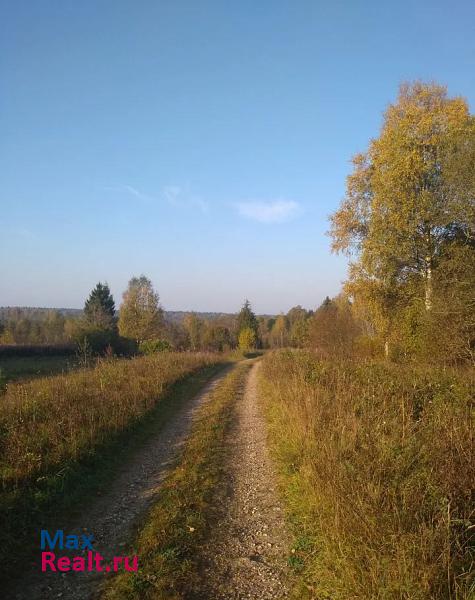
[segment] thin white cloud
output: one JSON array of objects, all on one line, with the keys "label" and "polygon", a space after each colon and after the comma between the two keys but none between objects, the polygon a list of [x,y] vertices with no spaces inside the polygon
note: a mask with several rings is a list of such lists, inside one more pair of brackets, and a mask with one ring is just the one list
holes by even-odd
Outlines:
[{"label": "thin white cloud", "polygon": [[172,206],[184,208],[191,207],[199,208],[204,213],[208,208],[208,204],[201,198],[190,191],[188,187],[183,187],[176,185],[170,185],[164,186],[158,195],[154,196],[147,194],[129,184],[117,186],[108,186],[103,189],[108,191],[121,192],[125,192],[137,199],[148,204],[158,204],[164,202]]},{"label": "thin white cloud", "polygon": [[149,195],[144,193],[130,185],[126,185],[122,187],[124,188],[124,190],[128,192],[132,195],[140,200],[147,202],[155,202],[158,200],[152,196]]},{"label": "thin white cloud", "polygon": [[208,209],[208,203],[198,196],[192,193],[187,186],[185,188],[175,185],[167,185],[162,190],[162,196],[168,203],[174,206],[190,206],[198,208],[205,213]]},{"label": "thin white cloud", "polygon": [[301,207],[297,202],[289,200],[276,200],[272,201],[250,201],[237,203],[236,206],[239,213],[243,217],[263,223],[280,223],[288,221],[297,216],[301,213]]}]

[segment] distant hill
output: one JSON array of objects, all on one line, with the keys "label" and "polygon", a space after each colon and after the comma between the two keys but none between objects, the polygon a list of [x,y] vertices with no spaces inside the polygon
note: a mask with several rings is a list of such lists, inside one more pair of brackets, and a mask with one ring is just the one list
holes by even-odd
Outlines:
[{"label": "distant hill", "polygon": [[[208,320],[227,319],[236,316],[235,313],[229,313],[207,312],[192,312],[199,318],[203,320]],[[181,323],[185,316],[192,311],[165,311],[165,318],[170,322]]]},{"label": "distant hill", "polygon": [[[67,308],[39,307],[0,307],[0,321],[4,321],[12,319],[28,318],[32,320],[43,320],[49,312],[56,311],[67,317],[77,318],[81,317],[83,313],[83,309]],[[218,320],[226,320],[234,318],[237,313],[209,312],[195,312],[194,314],[201,319],[209,321]],[[186,314],[192,311],[164,311],[165,317],[167,321],[175,323],[181,323]],[[270,318],[274,315],[258,315],[266,318]]]},{"label": "distant hill", "polygon": [[82,309],[66,308],[59,308],[15,306],[11,307],[0,307],[0,321],[3,321],[11,319],[28,318],[32,320],[43,320],[46,316],[46,315],[52,311],[58,312],[67,317],[80,317],[83,313]]}]

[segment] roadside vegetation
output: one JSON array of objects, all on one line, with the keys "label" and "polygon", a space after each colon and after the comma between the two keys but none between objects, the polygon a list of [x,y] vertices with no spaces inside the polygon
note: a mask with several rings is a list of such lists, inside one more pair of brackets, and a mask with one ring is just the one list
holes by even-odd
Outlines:
[{"label": "roadside vegetation", "polygon": [[142,423],[151,419],[154,414],[173,410],[173,403],[190,397],[197,392],[196,381],[201,385],[227,361],[224,356],[201,353],[190,354],[165,352],[161,354],[130,359],[116,359],[102,360],[93,368],[19,384],[9,384],[5,393],[1,396],[0,429],[0,526],[1,534],[0,555],[3,567],[21,551],[25,539],[32,540],[32,532],[51,510],[57,511],[78,495],[85,479],[91,479],[94,486],[94,472],[99,472],[101,459],[108,459],[108,449],[113,449],[120,438],[124,443]]},{"label": "roadside vegetation", "polygon": [[245,378],[250,365],[245,363],[237,366],[211,393],[209,399],[201,408],[176,468],[169,474],[162,487],[159,499],[152,509],[130,552],[139,556],[139,571],[132,574],[128,573],[115,576],[105,588],[102,598],[109,600],[128,599],[152,599],[167,598],[176,600],[186,597],[200,577],[197,561],[197,550],[209,532],[209,510],[219,496],[219,486],[223,479],[223,472],[226,456],[226,436],[233,417],[233,407],[243,394]]},{"label": "roadside vegetation", "polygon": [[[370,141],[367,151],[354,157],[344,200],[331,218],[332,250],[347,254],[350,260],[349,278],[338,298],[327,298],[313,314],[293,310],[293,319],[280,315],[269,333],[273,346],[299,346],[310,350],[283,350],[264,357],[262,387],[271,426],[271,440],[281,467],[286,497],[297,540],[292,564],[300,574],[294,598],[445,600],[472,600],[475,596],[475,454],[474,450],[475,328],[475,121],[464,98],[450,97],[442,86],[418,82],[402,85],[397,100],[386,109],[379,137]],[[296,343],[295,331],[304,333]]]},{"label": "roadside vegetation", "polygon": [[470,600],[475,592],[474,565],[475,528],[473,499],[475,494],[474,430],[473,425],[475,371],[470,367],[444,371],[429,367],[402,366],[383,362],[320,360],[312,352],[283,350],[267,354],[263,360],[261,390],[269,418],[271,445],[280,467],[284,494],[297,542],[292,562],[299,576],[293,598],[331,598],[335,600],[385,598]]}]

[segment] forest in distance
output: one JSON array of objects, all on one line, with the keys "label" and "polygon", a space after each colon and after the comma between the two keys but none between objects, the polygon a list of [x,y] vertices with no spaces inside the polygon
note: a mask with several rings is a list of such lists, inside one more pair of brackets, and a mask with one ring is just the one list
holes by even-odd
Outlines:
[{"label": "forest in distance", "polygon": [[[443,85],[418,81],[401,85],[397,99],[386,109],[379,134],[353,161],[343,200],[329,218],[331,250],[349,257],[348,277],[339,294],[308,310],[298,305],[281,315],[256,315],[250,299],[238,298],[236,314],[165,312],[154,284],[146,274],[132,277],[118,304],[106,282],[93,283],[82,310],[3,307],[0,311],[0,578],[9,589],[17,590],[19,566],[31,560],[38,523],[56,523],[57,513],[68,520],[83,503],[89,509],[104,496],[111,505],[133,501],[111,485],[150,441],[183,427],[180,450],[149,506],[137,508],[138,521],[117,525],[121,533],[100,540],[111,553],[119,542],[139,558],[140,570],[84,582],[83,596],[106,600],[220,598],[224,585],[235,584],[244,598],[255,585],[262,597],[301,600],[469,600],[475,599],[475,118],[464,98],[450,96]],[[57,597],[74,588],[74,572],[47,582]],[[242,521],[241,551],[230,538],[227,506],[237,523]],[[199,410],[192,421],[180,411],[197,399]],[[41,589],[34,576],[25,575],[25,591]]]}]

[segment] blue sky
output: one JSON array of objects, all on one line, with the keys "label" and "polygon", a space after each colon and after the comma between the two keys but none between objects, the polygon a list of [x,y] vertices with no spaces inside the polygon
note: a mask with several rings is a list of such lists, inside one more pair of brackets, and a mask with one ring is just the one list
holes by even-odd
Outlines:
[{"label": "blue sky", "polygon": [[80,307],[95,282],[108,280],[118,304],[129,277],[144,273],[152,279],[167,309],[235,311],[247,296],[258,312],[284,312],[296,303],[315,308],[326,295],[336,295],[346,272],[346,260],[329,254],[328,217],[343,196],[350,158],[378,133],[384,108],[395,98],[400,81],[421,78],[447,84],[450,94],[464,96],[475,109],[475,4],[471,1],[268,1],[255,2],[128,0],[43,0],[39,2],[1,2],[0,37],[0,305]]}]

